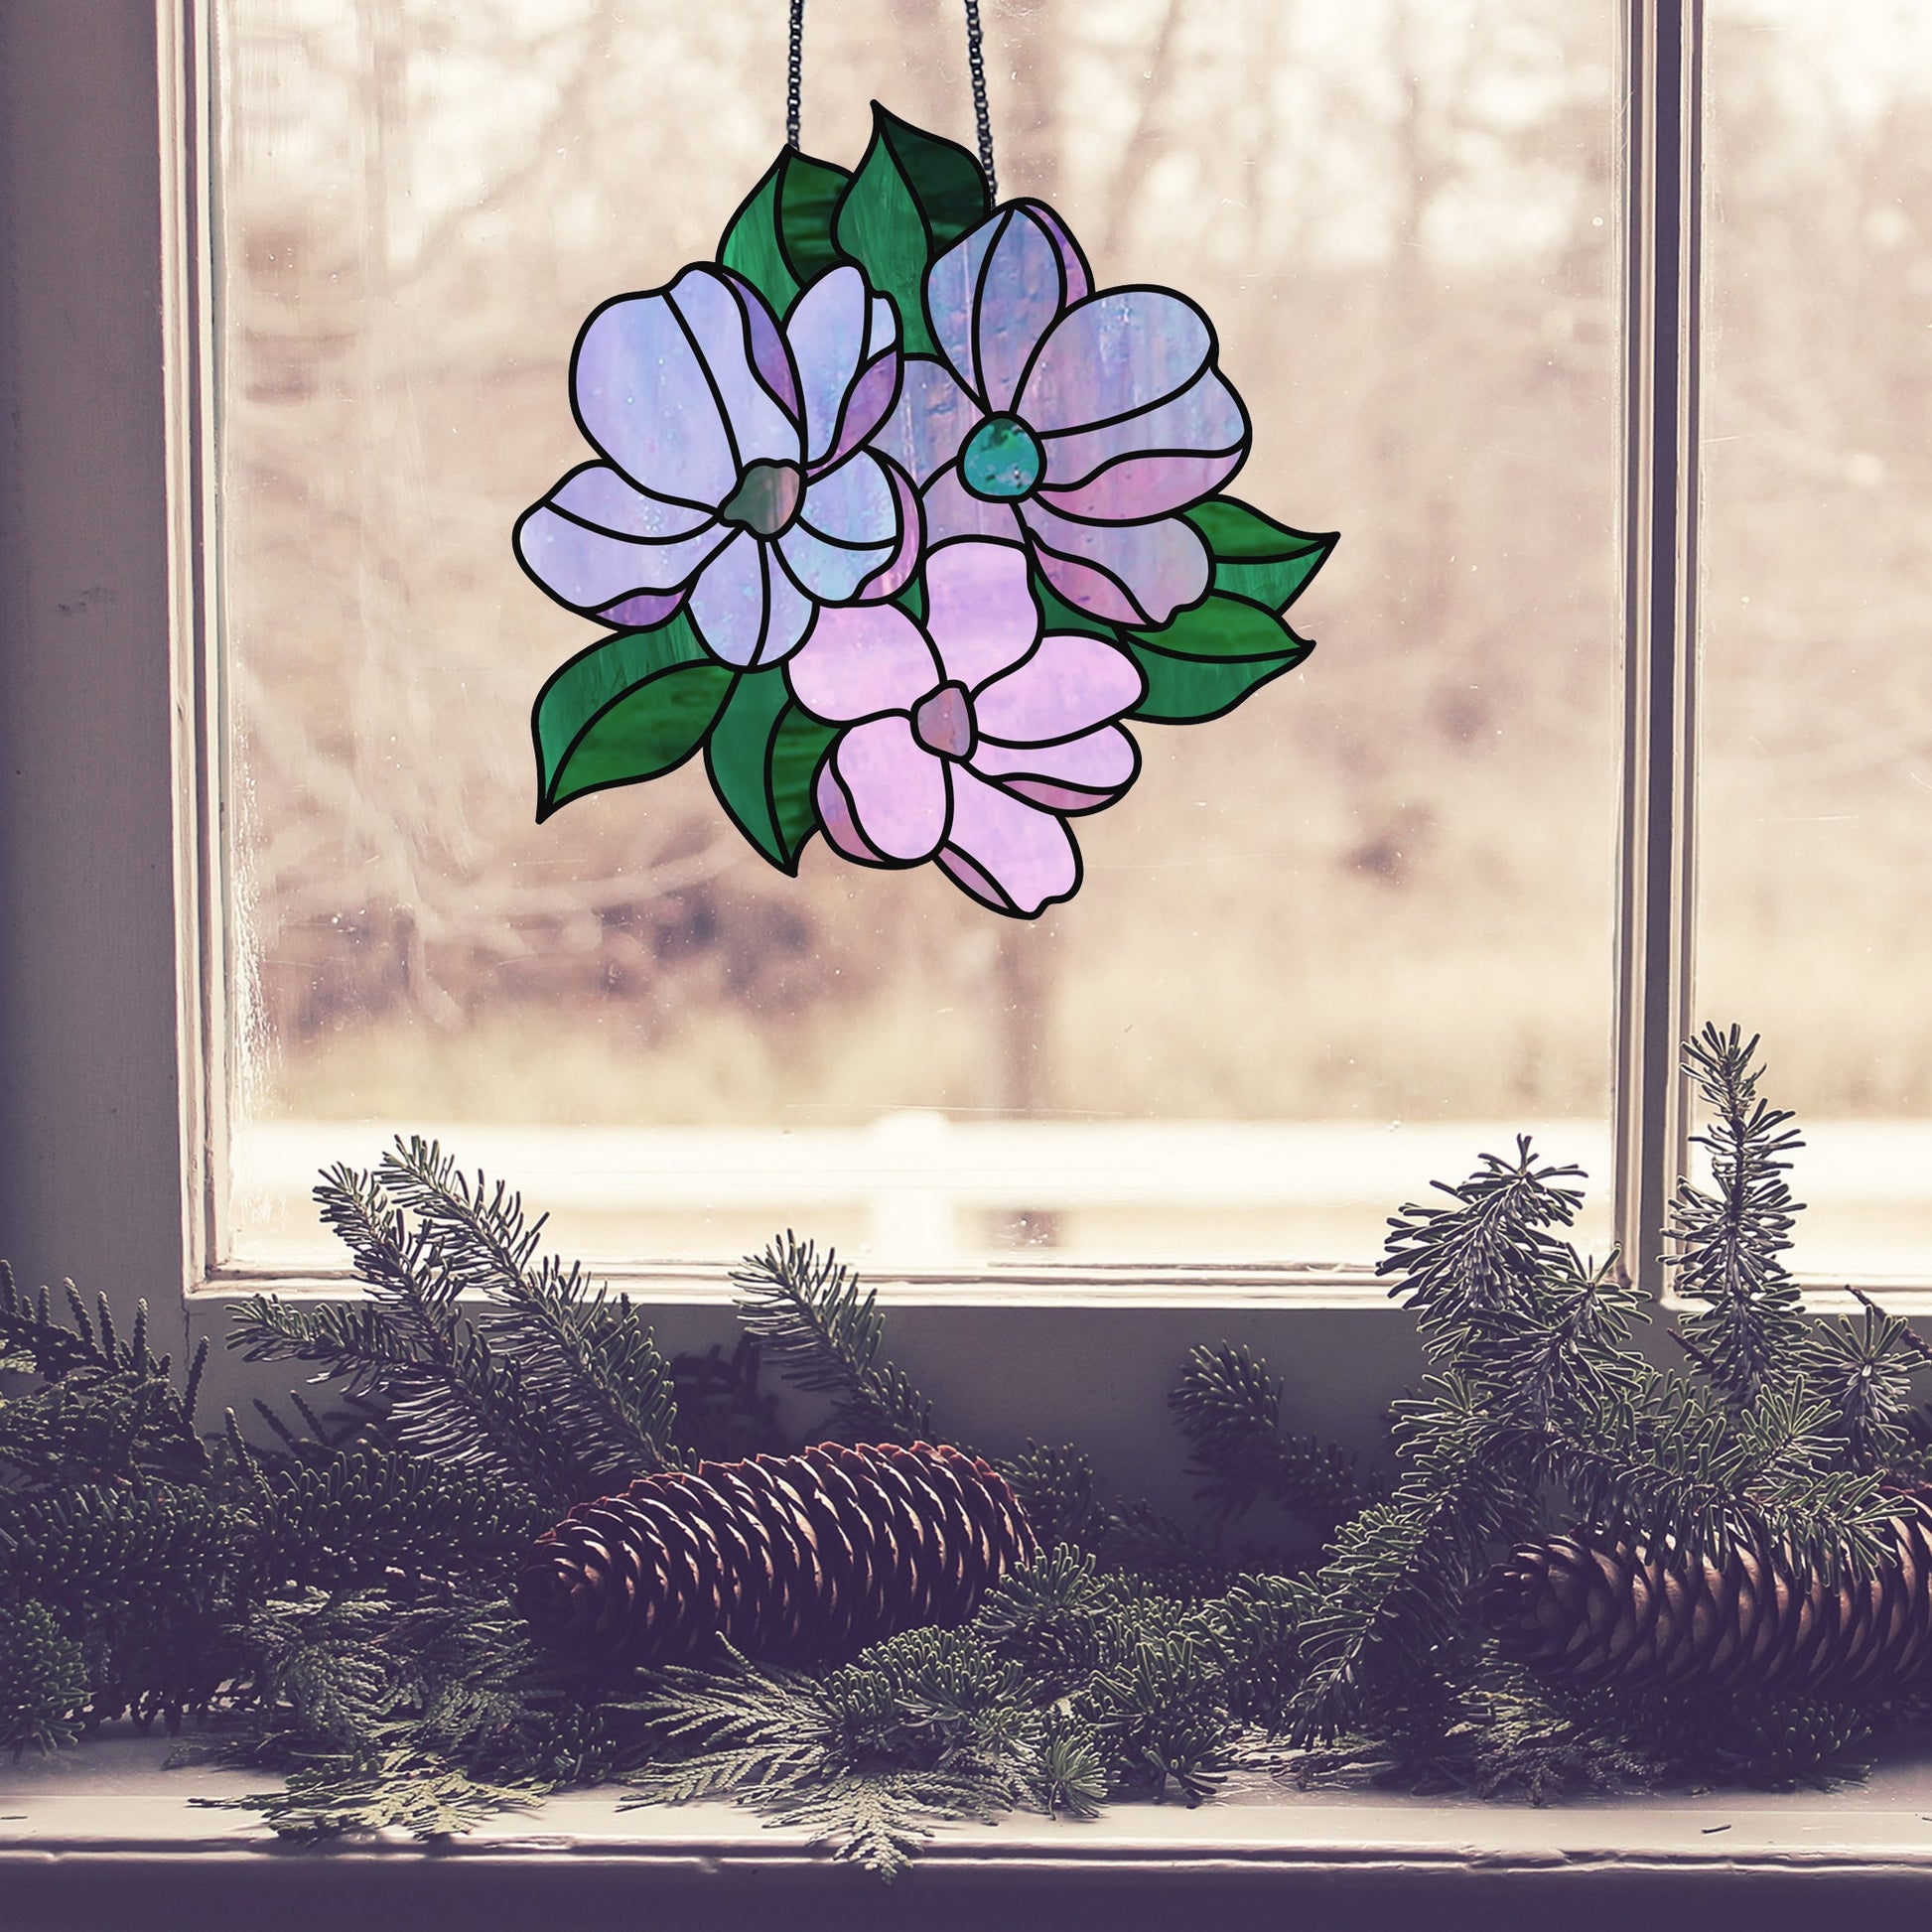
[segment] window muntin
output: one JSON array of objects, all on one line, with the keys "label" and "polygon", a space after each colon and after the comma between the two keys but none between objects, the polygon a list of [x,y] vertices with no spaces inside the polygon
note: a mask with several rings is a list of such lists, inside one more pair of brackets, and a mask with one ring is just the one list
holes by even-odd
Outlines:
[{"label": "window muntin", "polygon": [[[793,1217],[875,1261],[941,1264],[999,1252],[1104,1259],[1372,1259],[1392,1201],[1527,1123],[1593,1171],[1597,1245],[1607,1224],[1616,635],[1614,12],[1492,0],[1453,22],[1393,4],[1327,20],[1254,0],[1168,18],[1158,8],[989,12],[1005,191],[1050,195],[1111,281],[1162,278],[1203,302],[1258,429],[1239,491],[1345,538],[1296,617],[1323,642],[1310,667],[1211,728],[1140,732],[1148,768],[1126,803],[1079,826],[1089,884],[1036,927],[1001,926],[934,877],[870,876],[815,848],[797,886],[767,874],[680,778],[585,801],[540,830],[530,824],[524,709],[545,672],[589,637],[514,573],[505,535],[513,515],[578,456],[562,401],[568,344],[595,302],[701,257],[775,142],[781,10],[472,7],[345,0],[220,0],[223,578],[239,799],[231,854],[250,1057],[236,1112],[231,1256],[265,1262],[318,1249],[306,1195],[315,1156],[372,1153],[391,1127],[429,1126],[559,1206],[557,1234],[602,1254],[726,1256]],[[966,123],[957,36],[861,0],[818,4],[808,33],[807,147],[856,159],[868,91],[945,127]]]},{"label": "window muntin", "polygon": [[1844,1280],[1925,1275],[1932,1244],[1932,955],[1923,900],[1932,870],[1932,682],[1922,649],[1932,606],[1932,21],[1921,6],[1879,5],[1841,12],[1786,0],[1716,0],[1709,12],[1705,256],[1706,313],[1698,997],[1702,1011],[1763,1031],[1777,1100],[1797,1110],[1807,1144],[1793,1179],[1804,1213],[1793,1260],[1806,1275]]}]

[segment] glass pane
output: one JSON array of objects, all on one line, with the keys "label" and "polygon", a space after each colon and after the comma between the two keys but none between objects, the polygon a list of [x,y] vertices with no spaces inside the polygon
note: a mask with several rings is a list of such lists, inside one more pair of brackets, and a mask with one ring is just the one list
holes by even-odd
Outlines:
[{"label": "glass pane", "polygon": [[[867,873],[813,842],[795,883],[766,868],[724,820],[697,769],[582,800],[536,827],[527,707],[545,676],[597,634],[526,582],[508,550],[514,517],[587,454],[566,405],[568,351],[592,307],[703,259],[782,137],[784,9],[777,1],[221,0],[224,599],[233,726],[237,979],[252,1001],[235,1115],[233,1255],[261,1259],[320,1244],[305,1189],[319,1161],[372,1158],[391,1131],[423,1128],[557,1210],[558,1237],[603,1255],[729,1257],[789,1220],[874,1261],[944,1264],[1022,1250],[1080,1258],[1373,1259],[1392,1207],[1529,1126],[1591,1170],[1604,1240],[1616,683],[1613,7],[1550,0],[1363,4],[1152,0],[1057,8],[991,0],[987,39],[1002,191],[1051,199],[1108,284],[1164,282],[1203,306],[1257,427],[1238,495],[1343,543],[1294,616],[1320,643],[1311,661],[1213,725],[1140,729],[1146,770],[1123,804],[1076,823],[1087,871],[1078,898],[1027,926],[979,910],[935,871]],[[813,0],[804,96],[807,151],[856,162],[872,94],[913,121],[971,140],[958,0]]]},{"label": "glass pane", "polygon": [[1797,1111],[1808,1145],[1793,1173],[1802,1215],[1795,1264],[1820,1276],[1925,1275],[1932,1253],[1932,949],[1923,897],[1932,872],[1932,685],[1923,648],[1932,613],[1932,12],[1906,0],[1836,11],[1786,0],[1722,0],[1711,9],[1707,217],[1700,1012],[1763,1032],[1771,1096]]}]

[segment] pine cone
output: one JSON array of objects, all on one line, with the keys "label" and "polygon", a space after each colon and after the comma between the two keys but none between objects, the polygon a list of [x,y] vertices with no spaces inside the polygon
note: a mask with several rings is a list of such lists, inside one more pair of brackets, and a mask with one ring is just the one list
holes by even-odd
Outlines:
[{"label": "pine cone", "polygon": [[1541,1675],[1582,1687],[1796,1690],[1867,1697],[1898,1693],[1919,1680],[1932,1660],[1932,1489],[1899,1496],[1888,1526],[1890,1550],[1864,1578],[1845,1573],[1837,1584],[1797,1572],[1788,1550],[1766,1538],[1738,1544],[1724,1564],[1689,1559],[1669,1546],[1657,1553],[1583,1531],[1519,1549],[1487,1579],[1485,1614],[1504,1651]]},{"label": "pine cone", "polygon": [[824,1445],[790,1457],[765,1456],[641,1477],[621,1495],[579,1505],[537,1542],[517,1581],[517,1604],[539,1638],[559,1647],[595,1650],[634,1663],[672,1662],[698,1655],[720,1635],[746,1654],[776,1662],[836,1658],[911,1626],[963,1622],[1001,1575],[1035,1556],[1033,1529],[1004,1480],[991,1466],[949,1447]]}]

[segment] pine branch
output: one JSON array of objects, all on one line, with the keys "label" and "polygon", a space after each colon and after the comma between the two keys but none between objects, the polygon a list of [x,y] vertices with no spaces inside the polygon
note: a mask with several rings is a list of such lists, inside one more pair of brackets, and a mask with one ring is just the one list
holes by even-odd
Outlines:
[{"label": "pine branch", "polygon": [[1103,1518],[1095,1496],[1095,1470],[1087,1457],[1071,1445],[1041,1445],[1029,1441],[1024,1452],[1001,1463],[1001,1471],[1013,1489],[1044,1552],[1064,1544],[1085,1550],[1094,1549],[1102,1533]]},{"label": "pine branch", "polygon": [[210,1464],[195,1426],[195,1406],[207,1353],[206,1340],[198,1349],[184,1390],[174,1387],[169,1356],[155,1356],[148,1344],[146,1303],[138,1302],[129,1340],[118,1339],[106,1296],[97,1297],[92,1313],[71,1281],[63,1285],[69,1320],[57,1319],[48,1288],[31,1299],[20,1291],[10,1268],[0,1261],[0,1355],[13,1357],[21,1371],[42,1377],[44,1386],[23,1397],[0,1398],[0,1462],[11,1463],[29,1482],[58,1484],[129,1475],[187,1483],[207,1478]]},{"label": "pine branch", "polygon": [[444,1364],[453,1350],[458,1283],[443,1268],[426,1231],[410,1227],[375,1175],[340,1164],[326,1171],[314,1191],[323,1219],[349,1250],[356,1274],[410,1358]]},{"label": "pine branch", "polygon": [[462,1574],[499,1578],[546,1525],[548,1513],[486,1475],[370,1446],[357,1446],[318,1462],[296,1462],[268,1471],[256,1467],[242,1508],[247,1525],[247,1559],[254,1589],[372,1583],[395,1571],[413,1577]]},{"label": "pine branch", "polygon": [[17,1757],[28,1745],[45,1752],[76,1742],[85,1725],[92,1693],[83,1647],[63,1629],[57,1617],[42,1603],[0,1601],[0,1749],[9,1749]]},{"label": "pine branch", "polygon": [[1634,1285],[1618,1280],[1614,1253],[1600,1264],[1589,1265],[1569,1244],[1552,1244],[1543,1274],[1526,1284],[1516,1311],[1506,1317],[1484,1311],[1454,1335],[1454,1347],[1443,1355],[1479,1385],[1483,1403],[1498,1429],[1532,1444],[1561,1434],[1579,1412],[1629,1399],[1653,1382],[1656,1374],[1647,1361],[1628,1346],[1636,1322],[1649,1318],[1644,1299]]},{"label": "pine branch", "polygon": [[1088,1727],[1109,1761],[1110,1782],[1127,1791],[1162,1800],[1171,1781],[1191,1805],[1213,1794],[1231,1766],[1231,1749],[1237,1730],[1213,1655],[1201,1644],[1198,1630],[1165,1616],[1144,1629],[1133,1648],[1101,1665],[1070,1702],[1070,1712]]},{"label": "pine branch", "polygon": [[834,1781],[794,1788],[757,1802],[775,1825],[805,1829],[839,1861],[851,1863],[887,1881],[902,1873],[933,1835],[936,1824],[963,1819],[991,1820],[1008,1807],[973,1777],[943,1771],[851,1771]]},{"label": "pine branch", "polygon": [[372,1302],[291,1302],[258,1294],[231,1309],[228,1346],[239,1350],[246,1361],[292,1360],[323,1365],[314,1381],[338,1381],[345,1398],[362,1401],[382,1391],[391,1375],[420,1361],[419,1352]]},{"label": "pine branch", "polygon": [[[360,1306],[296,1308],[262,1297],[239,1310],[231,1342],[253,1359],[300,1359],[343,1381],[351,1399],[379,1398],[387,1406],[380,1430],[394,1446],[526,1487],[556,1512],[661,1464],[669,1452],[675,1411],[670,1372],[628,1302],[593,1292],[579,1269],[548,1260],[531,1265],[541,1224],[526,1225],[518,1197],[480,1178],[473,1188],[430,1143],[401,1142],[376,1175],[332,1168],[316,1190],[326,1218],[348,1246],[370,1299]],[[460,1303],[466,1292],[476,1298],[474,1317]]]},{"label": "pine branch", "polygon": [[822,1259],[812,1242],[799,1243],[789,1231],[734,1274],[740,1323],[777,1363],[786,1380],[802,1390],[835,1398],[829,1433],[845,1441],[890,1441],[908,1444],[932,1437],[932,1413],[902,1372],[879,1357],[884,1327],[872,1290],[861,1294],[857,1280],[828,1249]]},{"label": "pine branch", "polygon": [[1291,1707],[1290,1732],[1304,1745],[1337,1736],[1382,1695],[1401,1696],[1394,1686],[1433,1675],[1468,1636],[1468,1603],[1496,1546],[1531,1522],[1530,1477],[1521,1451],[1500,1441],[1474,1391],[1459,1375],[1427,1377],[1421,1396],[1397,1405],[1400,1445],[1407,1466],[1390,1500],[1370,1505],[1340,1532],[1313,1583],[1315,1605],[1299,1635],[1304,1678]]},{"label": "pine branch", "polygon": [[1434,1367],[1419,1396],[1397,1405],[1397,1444],[1405,1469],[1391,1499],[1366,1507],[1338,1533],[1315,1583],[1319,1602],[1300,1636],[1305,1678],[1295,1698],[1291,1729],[1304,1744],[1338,1736],[1386,1687],[1429,1676],[1469,1629],[1468,1602],[1497,1542],[1533,1522],[1538,1459],[1549,1447],[1553,1411],[1602,1382],[1612,1389],[1633,1372],[1618,1346],[1627,1333],[1629,1308],[1618,1299],[1607,1270],[1588,1271],[1548,1230],[1572,1222],[1582,1194],[1556,1183],[1578,1171],[1538,1166],[1525,1136],[1512,1166],[1491,1155],[1461,1186],[1436,1185],[1457,1204],[1445,1210],[1409,1206],[1393,1221],[1381,1272],[1399,1274]]},{"label": "pine branch", "polygon": [[489,1307],[482,1325],[496,1349],[516,1364],[527,1399],[541,1406],[581,1474],[583,1494],[620,1485],[666,1462],[671,1452],[676,1406],[669,1369],[627,1299],[592,1290],[580,1267],[536,1256],[544,1220],[527,1223],[519,1195],[479,1175],[474,1186],[435,1144],[412,1137],[383,1158],[377,1175],[386,1192],[416,1219],[418,1229],[436,1254],[440,1271],[460,1292],[480,1298]]},{"label": "pine branch", "polygon": [[1833,1466],[1844,1448],[1831,1404],[1796,1387],[1767,1393],[1740,1415],[1721,1394],[1660,1376],[1630,1397],[1579,1411],[1566,1431],[1550,1440],[1541,1466],[1564,1486],[1585,1521],[1628,1527],[1648,1543],[1670,1543],[1721,1566],[1739,1541],[1787,1543],[1795,1565],[1835,1577],[1842,1566],[1864,1567],[1880,1554],[1887,1509],[1874,1476]]},{"label": "pine branch", "polygon": [[1863,1295],[1861,1320],[1841,1318],[1817,1324],[1803,1351],[1800,1366],[1804,1381],[1830,1405],[1854,1466],[1864,1472],[1888,1468],[1911,1449],[1908,1427],[1913,1381],[1925,1364],[1923,1348],[1904,1321],[1888,1314]]},{"label": "pine branch", "polygon": [[1799,1293],[1783,1263],[1797,1206],[1784,1179],[1791,1153],[1802,1145],[1786,1111],[1772,1108],[1757,1095],[1756,1036],[1745,1042],[1735,1025],[1725,1034],[1711,1024],[1685,1050],[1685,1068],[1716,1118],[1693,1142],[1710,1153],[1716,1192],[1707,1192],[1681,1179],[1674,1199],[1668,1265],[1676,1269],[1679,1296],[1704,1307],[1684,1321],[1685,1334],[1721,1391],[1740,1405],[1799,1371],[1804,1332]]},{"label": "pine branch", "polygon": [[465,1834],[505,1809],[526,1808],[543,1796],[546,1787],[535,1782],[501,1783],[479,1778],[460,1766],[404,1748],[383,1752],[369,1762],[346,1754],[327,1755],[290,1769],[284,1789],[231,1797],[195,1797],[190,1802],[207,1808],[243,1810],[259,1814],[280,1836],[295,1843],[314,1844],[350,1834],[398,1829],[425,1840]]},{"label": "pine branch", "polygon": [[1283,1431],[1280,1421],[1283,1384],[1270,1378],[1265,1362],[1245,1346],[1225,1343],[1215,1350],[1200,1345],[1191,1350],[1180,1381],[1168,1400],[1193,1452],[1187,1473],[1202,1481],[1196,1492],[1220,1521],[1247,1512],[1264,1496],[1311,1524],[1324,1538],[1367,1500],[1355,1473],[1354,1458],[1335,1446]]},{"label": "pine branch", "polygon": [[204,1488],[157,1483],[87,1484],[0,1495],[0,1552],[8,1585],[15,1590],[81,1612],[108,1602],[154,1602],[173,1595],[209,1597],[219,1588],[235,1526],[231,1517]]},{"label": "pine branch", "polygon": [[1135,1579],[1184,1603],[1215,1596],[1226,1588],[1240,1567],[1227,1556],[1219,1541],[1163,1513],[1144,1500],[1113,1503],[1103,1512],[1095,1550],[1104,1567]]},{"label": "pine branch", "polygon": [[1392,1219],[1378,1273],[1403,1277],[1399,1286],[1426,1336],[1479,1316],[1512,1311],[1556,1258],[1547,1229],[1570,1226],[1583,1199],[1582,1191],[1557,1183],[1583,1172],[1575,1167],[1538,1166],[1529,1136],[1520,1136],[1514,1165],[1486,1153],[1477,1172],[1461,1184],[1433,1183],[1457,1204],[1449,1209],[1408,1204]]}]

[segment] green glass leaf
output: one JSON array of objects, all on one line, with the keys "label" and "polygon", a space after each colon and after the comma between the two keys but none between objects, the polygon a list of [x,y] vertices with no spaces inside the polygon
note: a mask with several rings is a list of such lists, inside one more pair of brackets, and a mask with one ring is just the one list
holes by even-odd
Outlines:
[{"label": "green glass leaf", "polygon": [[840,251],[863,267],[873,287],[892,298],[898,310],[904,353],[935,354],[923,308],[923,282],[929,262],[956,238],[990,214],[990,194],[977,160],[963,147],[912,127],[874,102],[874,138],[838,204],[833,230]]},{"label": "green glass leaf", "polygon": [[832,234],[834,208],[849,177],[847,170],[785,149],[736,211],[719,245],[718,260],[751,282],[779,316],[784,314],[801,289],[838,260]]},{"label": "green glass leaf", "polygon": [[1216,593],[1159,629],[1134,631],[1126,641],[1148,678],[1149,691],[1133,715],[1156,723],[1196,723],[1225,714],[1262,685],[1300,663],[1313,647],[1268,610],[1245,599]]},{"label": "green glass leaf", "polygon": [[739,675],[706,744],[707,770],[721,803],[752,844],[776,868],[795,875],[801,851],[818,824],[811,787],[824,753],[837,731],[807,716],[790,698],[782,671],[773,668]]},{"label": "green glass leaf", "polygon": [[1294,667],[1307,652],[1252,659],[1210,660],[1173,657],[1135,640],[1127,645],[1147,677],[1148,692],[1131,716],[1153,723],[1187,724],[1204,722],[1228,713],[1260,687]]},{"label": "green glass leaf", "polygon": [[1191,609],[1180,612],[1169,624],[1156,629],[1137,629],[1133,635],[1171,656],[1207,660],[1255,659],[1287,654],[1303,657],[1311,647],[1269,610],[1244,598],[1215,593]]},{"label": "green glass leaf", "polygon": [[834,217],[839,199],[852,176],[847,169],[788,151],[780,163],[783,173],[778,202],[779,240],[787,263],[800,286],[808,285],[840,260],[834,236]]},{"label": "green glass leaf", "polygon": [[539,775],[538,822],[587,792],[658,776],[684,761],[700,747],[725,701],[735,674],[706,651],[683,611],[661,625],[605,638],[563,665],[545,684],[533,707],[532,722]]},{"label": "green glass leaf", "polygon": [[1225,496],[1208,499],[1183,513],[1205,537],[1214,561],[1213,589],[1255,601],[1278,613],[1285,611],[1320,568],[1339,540],[1336,533],[1307,533],[1284,526],[1240,500]]}]

